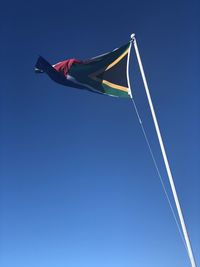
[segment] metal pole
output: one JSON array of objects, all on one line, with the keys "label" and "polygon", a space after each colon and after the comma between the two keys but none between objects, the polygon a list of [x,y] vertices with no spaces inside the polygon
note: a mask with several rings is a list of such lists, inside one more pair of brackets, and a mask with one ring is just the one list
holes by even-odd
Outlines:
[{"label": "metal pole", "polygon": [[144,85],[146,93],[150,108],[154,123],[159,142],[163,158],[168,176],[171,188],[176,206],[179,217],[180,222],[185,240],[187,248],[188,254],[191,264],[192,267],[196,267],[196,265],[192,249],[187,231],[180,205],[172,175],[169,164],[165,149],[160,131],[158,123],[156,116],[151,98],[150,92],[148,86],[144,72],[143,66],[141,60],[137,44],[135,36],[136,35],[132,33],[131,38],[133,42],[137,58],[140,70]]}]

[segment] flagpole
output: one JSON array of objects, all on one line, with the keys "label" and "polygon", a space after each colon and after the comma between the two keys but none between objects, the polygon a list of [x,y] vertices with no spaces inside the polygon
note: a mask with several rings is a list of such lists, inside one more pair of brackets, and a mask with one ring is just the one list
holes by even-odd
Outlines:
[{"label": "flagpole", "polygon": [[133,43],[135,50],[140,70],[144,85],[146,93],[150,108],[155,127],[160,146],[162,154],[166,169],[168,175],[169,181],[173,195],[177,210],[180,222],[182,228],[183,234],[185,240],[189,258],[191,263],[191,267],[196,267],[196,265],[192,249],[189,238],[184,220],[183,214],[181,208],[176,190],[168,160],[163,142],[158,123],[153,104],[152,102],[150,93],[146,79],[144,71],[139,52],[135,36],[135,34],[131,34],[131,40]]}]

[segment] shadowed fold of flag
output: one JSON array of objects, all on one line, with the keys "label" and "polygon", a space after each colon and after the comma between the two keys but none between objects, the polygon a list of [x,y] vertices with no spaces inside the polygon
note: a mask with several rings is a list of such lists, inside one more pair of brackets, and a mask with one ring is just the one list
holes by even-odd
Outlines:
[{"label": "shadowed fold of flag", "polygon": [[54,65],[49,64],[43,57],[39,57],[35,66],[35,73],[46,73],[51,79],[60,84],[71,87],[88,90],[97,93],[120,97],[131,97],[131,91],[128,85],[128,57],[130,50],[130,43],[129,43],[116,49],[111,52],[86,60],[68,59],[60,62]]}]

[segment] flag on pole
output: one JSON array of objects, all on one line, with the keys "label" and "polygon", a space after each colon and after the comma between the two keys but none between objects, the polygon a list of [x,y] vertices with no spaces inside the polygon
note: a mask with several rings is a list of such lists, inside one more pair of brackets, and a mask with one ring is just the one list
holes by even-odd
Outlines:
[{"label": "flag on pole", "polygon": [[97,93],[120,97],[131,97],[131,91],[129,87],[128,76],[128,61],[130,50],[130,43],[128,43],[108,53],[86,60],[68,59],[60,62],[54,65],[49,64],[43,57],[39,57],[35,66],[35,73],[46,73],[51,79],[60,84],[71,87],[88,90]]}]

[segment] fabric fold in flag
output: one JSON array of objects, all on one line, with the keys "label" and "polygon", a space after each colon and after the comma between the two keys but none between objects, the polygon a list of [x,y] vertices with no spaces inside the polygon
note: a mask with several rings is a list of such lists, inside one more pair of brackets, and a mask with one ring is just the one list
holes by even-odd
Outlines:
[{"label": "fabric fold in flag", "polygon": [[130,49],[130,43],[129,43],[116,49],[111,52],[95,57],[88,60],[69,59],[59,62],[56,64],[52,65],[46,61],[43,57],[39,57],[35,66],[35,73],[46,73],[50,78],[56,82],[65,86],[88,90],[97,93],[120,97],[131,97],[131,93],[130,89],[128,85],[128,56]]}]

